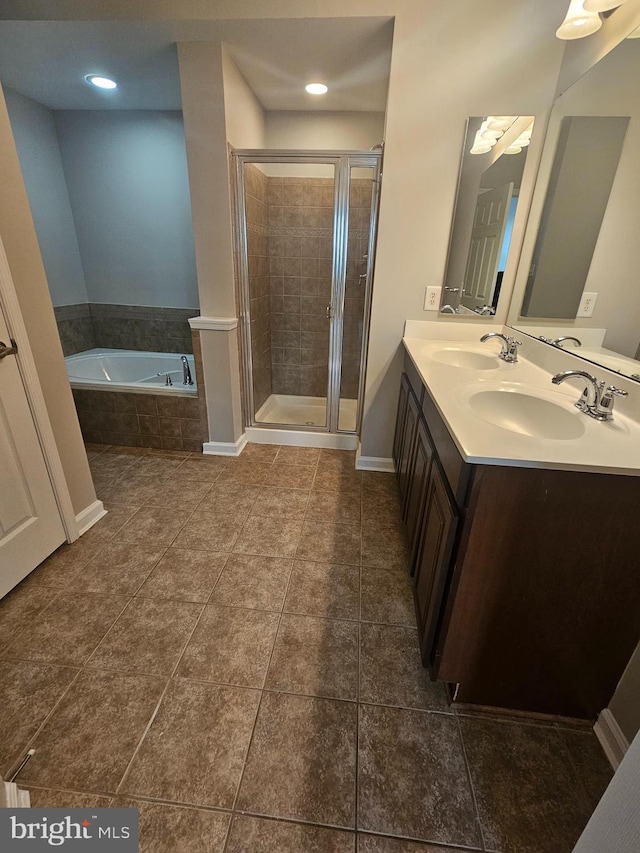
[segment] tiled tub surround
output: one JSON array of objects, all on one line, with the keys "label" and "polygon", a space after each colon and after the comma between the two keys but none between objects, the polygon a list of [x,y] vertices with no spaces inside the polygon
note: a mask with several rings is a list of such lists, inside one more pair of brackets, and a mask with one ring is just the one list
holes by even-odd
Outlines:
[{"label": "tiled tub surround", "polygon": [[54,308],[63,351],[66,356],[97,347],[101,347],[156,352],[193,353],[191,331],[187,319],[199,314],[199,310],[192,308],[170,308],[89,303]]},{"label": "tiled tub surround", "polygon": [[[317,398],[326,398],[328,378],[329,332],[326,310],[331,299],[334,185],[333,178],[306,178],[268,177],[251,163],[245,166],[245,190],[254,396],[255,412],[259,410],[270,395],[298,395]],[[370,180],[357,178],[351,181],[347,274],[344,313],[343,362],[341,396],[353,399],[357,398],[360,369],[365,289],[359,275],[366,272],[366,253],[368,249],[372,185]]]},{"label": "tiled tub surround", "polygon": [[441,685],[430,682],[420,662],[394,476],[354,471],[353,453],[249,444],[238,460],[120,449],[88,450],[99,494],[110,513],[75,544],[60,549],[0,603],[0,772],[6,777],[31,745],[37,750],[16,781],[31,789],[32,806],[131,805],[141,808],[142,853],[241,853],[329,853],[362,853],[461,853],[462,849],[524,853],[568,853],[612,774],[589,727],[467,712],[447,706]]},{"label": "tiled tub surround", "polygon": [[202,443],[209,440],[205,409],[202,413],[198,396],[182,396],[163,393],[154,394],[96,390],[73,389],[73,395],[83,436],[85,441],[97,444],[202,452]]}]

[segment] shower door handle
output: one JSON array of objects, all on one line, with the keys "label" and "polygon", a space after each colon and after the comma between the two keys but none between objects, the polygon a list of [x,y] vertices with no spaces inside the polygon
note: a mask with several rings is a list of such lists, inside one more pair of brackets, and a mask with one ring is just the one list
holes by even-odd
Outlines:
[{"label": "shower door handle", "polygon": [[328,304],[326,308],[326,318],[330,320],[333,316],[333,308],[332,304]]}]

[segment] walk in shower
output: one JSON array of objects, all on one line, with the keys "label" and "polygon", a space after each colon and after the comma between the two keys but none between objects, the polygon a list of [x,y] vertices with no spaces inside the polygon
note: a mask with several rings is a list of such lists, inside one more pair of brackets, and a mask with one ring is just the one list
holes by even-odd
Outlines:
[{"label": "walk in shower", "polygon": [[244,412],[246,427],[355,435],[359,430],[370,305],[380,174],[380,152],[293,152],[239,151],[234,153],[236,185],[237,264],[244,387]]}]

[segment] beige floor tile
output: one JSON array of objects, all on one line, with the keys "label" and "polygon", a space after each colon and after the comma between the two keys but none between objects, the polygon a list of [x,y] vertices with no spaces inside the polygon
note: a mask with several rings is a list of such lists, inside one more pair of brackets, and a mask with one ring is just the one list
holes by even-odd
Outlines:
[{"label": "beige floor tile", "polygon": [[179,680],[174,680],[170,685],[151,726],[119,791],[123,795],[139,795],[195,805],[230,808],[233,804],[250,740],[259,701],[260,691]]},{"label": "beige floor tile", "polygon": [[262,485],[268,472],[272,469],[272,465],[250,460],[244,461],[240,458],[230,460],[226,468],[221,474],[217,482],[238,482],[253,486]]},{"label": "beige floor tile", "polygon": [[358,826],[360,830],[456,846],[480,847],[480,837],[456,719],[451,715],[367,705],[360,707],[359,739],[358,806]]},{"label": "beige floor tile", "polygon": [[358,833],[358,853],[469,853],[472,849],[479,850],[481,848],[455,848],[448,846],[434,845],[383,836]]},{"label": "beige floor tile", "polygon": [[36,753],[21,772],[17,781],[42,787],[66,788],[87,792],[115,793],[118,785],[154,711],[166,683],[165,679],[111,672],[84,670],[61,701],[34,742]]},{"label": "beige floor tile", "polygon": [[73,588],[78,591],[87,592],[96,592],[127,595],[134,595],[143,583],[164,553],[164,547],[157,548],[152,546],[114,542],[103,545],[99,552],[77,576],[74,581]]},{"label": "beige floor tile", "polygon": [[159,452],[157,453],[149,453],[137,459],[134,466],[129,471],[147,476],[169,476],[184,464],[185,460],[182,454],[173,456],[175,455]]},{"label": "beige floor tile", "polygon": [[57,590],[49,588],[21,583],[0,600],[0,651],[13,639],[16,634],[37,620],[38,616],[57,594]]},{"label": "beige floor tile", "polygon": [[207,605],[195,631],[184,653],[178,669],[178,676],[191,679],[209,681],[246,687],[262,687],[265,677],[276,634],[279,618],[278,614],[241,608]]},{"label": "beige floor tile", "polygon": [[367,566],[394,569],[402,569],[408,572],[409,564],[409,557],[405,538],[402,529],[388,526],[384,527],[376,525],[369,526],[365,524],[362,528],[362,566]]},{"label": "beige floor tile", "polygon": [[262,487],[251,511],[251,515],[278,519],[285,518],[304,518],[309,498],[307,492],[299,489],[267,487]]},{"label": "beige floor tile", "polygon": [[78,573],[100,550],[100,543],[90,542],[82,537],[73,543],[61,545],[56,551],[27,576],[23,584],[59,588],[65,587],[76,577]]},{"label": "beige floor tile", "polygon": [[360,494],[325,491],[312,491],[308,507],[308,518],[318,521],[348,524],[359,524],[361,519]]},{"label": "beige floor tile", "polygon": [[64,591],[60,593],[36,621],[30,624],[3,652],[3,657],[74,666],[83,666],[129,601],[128,597],[81,593]]},{"label": "beige floor tile", "polygon": [[360,701],[435,711],[448,711],[443,684],[430,681],[428,673],[421,663],[417,630],[413,628],[389,625],[361,624],[360,672]]},{"label": "beige floor tile", "polygon": [[289,614],[284,614],[280,624],[265,685],[269,689],[332,698],[357,700],[358,684],[358,623]]},{"label": "beige floor tile", "polygon": [[146,598],[205,603],[207,602],[228,558],[228,554],[205,551],[197,551],[171,547],[163,555],[138,592],[138,596]]},{"label": "beige floor tile", "polygon": [[355,853],[355,834],[347,831],[247,816],[235,816],[233,821],[226,853],[291,853]]},{"label": "beige floor tile", "polygon": [[228,460],[221,457],[207,456],[190,457],[183,461],[175,471],[175,475],[178,479],[197,481],[212,484],[216,482],[223,471],[227,468]]},{"label": "beige floor tile", "polygon": [[237,539],[243,524],[243,519],[235,514],[222,514],[197,510],[191,517],[175,540],[174,546],[180,548],[218,552],[230,552]]},{"label": "beige floor tile", "polygon": [[385,495],[390,498],[398,499],[398,492],[397,479],[395,473],[369,472],[363,472],[363,492],[376,493],[380,495]]},{"label": "beige floor tile", "polygon": [[295,465],[282,464],[272,466],[270,470],[266,472],[262,485],[282,488],[308,490],[312,488],[316,470],[315,466]]},{"label": "beige floor tile", "polygon": [[362,498],[362,516],[363,524],[371,526],[396,526],[401,523],[400,504],[398,495],[390,495],[373,491],[363,491]]},{"label": "beige floor tile", "polygon": [[303,529],[296,555],[297,559],[321,562],[358,564],[360,560],[361,542],[361,529],[359,525],[334,524],[306,520]]},{"label": "beige floor tile", "polygon": [[0,774],[6,779],[10,770],[22,755],[30,741],[78,672],[77,669],[19,661],[0,661],[0,703],[2,723],[0,727]]},{"label": "beige floor tile", "polygon": [[291,558],[295,555],[302,528],[302,521],[297,519],[283,518],[276,525],[272,518],[248,517],[233,549],[235,553],[251,554],[263,556],[287,557]]},{"label": "beige floor tile", "polygon": [[222,853],[230,821],[230,815],[222,812],[153,803],[117,797],[113,800],[112,807],[127,808],[135,808],[139,810],[139,853]]},{"label": "beige floor tile", "polygon": [[279,445],[248,443],[244,448],[239,458],[241,461],[251,461],[269,464],[273,463],[281,449]]},{"label": "beige floor tile", "polygon": [[179,470],[162,483],[162,488],[155,491],[153,495],[145,501],[145,505],[162,507],[167,508],[194,509],[206,495],[211,487],[210,483],[181,478]]},{"label": "beige floor tile", "polygon": [[129,604],[98,647],[87,664],[90,668],[115,670],[153,675],[171,675],[202,611],[202,605],[193,603],[135,598]]},{"label": "beige floor tile", "polygon": [[31,808],[106,808],[111,806],[112,797],[102,797],[98,795],[77,793],[72,791],[58,790],[28,786],[23,786],[29,789]]},{"label": "beige floor tile", "polygon": [[132,518],[122,529],[118,535],[118,541],[155,546],[170,545],[191,515],[191,511],[172,507],[162,508],[158,507],[144,506],[138,510]]},{"label": "beige floor tile", "polygon": [[284,608],[286,612],[346,619],[359,619],[359,596],[360,570],[358,565],[322,563],[296,560],[293,567]]},{"label": "beige floor tile", "polygon": [[231,554],[211,596],[211,603],[257,609],[280,611],[282,607],[293,563],[290,559],[235,554]]},{"label": "beige floor tile", "polygon": [[403,625],[414,627],[416,623],[412,581],[407,572],[403,569],[391,570],[387,568],[377,568],[363,565],[361,575],[361,617],[363,621]]},{"label": "beige floor tile", "polygon": [[313,484],[313,490],[328,491],[336,491],[344,493],[351,493],[360,494],[362,485],[362,473],[358,471],[346,470],[326,470],[320,463]]},{"label": "beige floor tile", "polygon": [[264,693],[236,806],[240,810],[271,816],[331,825],[336,827],[353,828],[355,823],[356,707],[354,703],[277,693]]},{"label": "beige floor tile", "polygon": [[88,542],[101,544],[108,542],[114,538],[122,528],[125,523],[129,521],[135,512],[137,508],[116,504],[112,505],[105,501],[104,506],[108,513],[85,533],[82,538]]},{"label": "beige floor tile", "polygon": [[315,466],[320,456],[320,450],[316,448],[306,447],[282,446],[279,451],[275,461],[275,466],[284,465],[296,465]]},{"label": "beige floor tile", "polygon": [[254,504],[260,492],[260,488],[258,487],[232,481],[214,484],[199,506],[199,512],[217,512],[223,514],[233,514],[240,518],[246,518]]}]

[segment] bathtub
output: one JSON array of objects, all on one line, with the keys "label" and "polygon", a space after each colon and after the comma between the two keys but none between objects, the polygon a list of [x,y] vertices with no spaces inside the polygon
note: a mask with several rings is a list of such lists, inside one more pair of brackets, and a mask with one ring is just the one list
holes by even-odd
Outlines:
[{"label": "bathtub", "polygon": [[[66,357],[65,362],[72,389],[90,390],[121,391],[148,394],[167,394],[179,396],[197,396],[196,378],[193,355],[186,353],[194,385],[184,385],[181,358],[180,354],[133,351],[103,348],[97,348]],[[166,374],[170,375],[173,385],[166,385]]]}]

